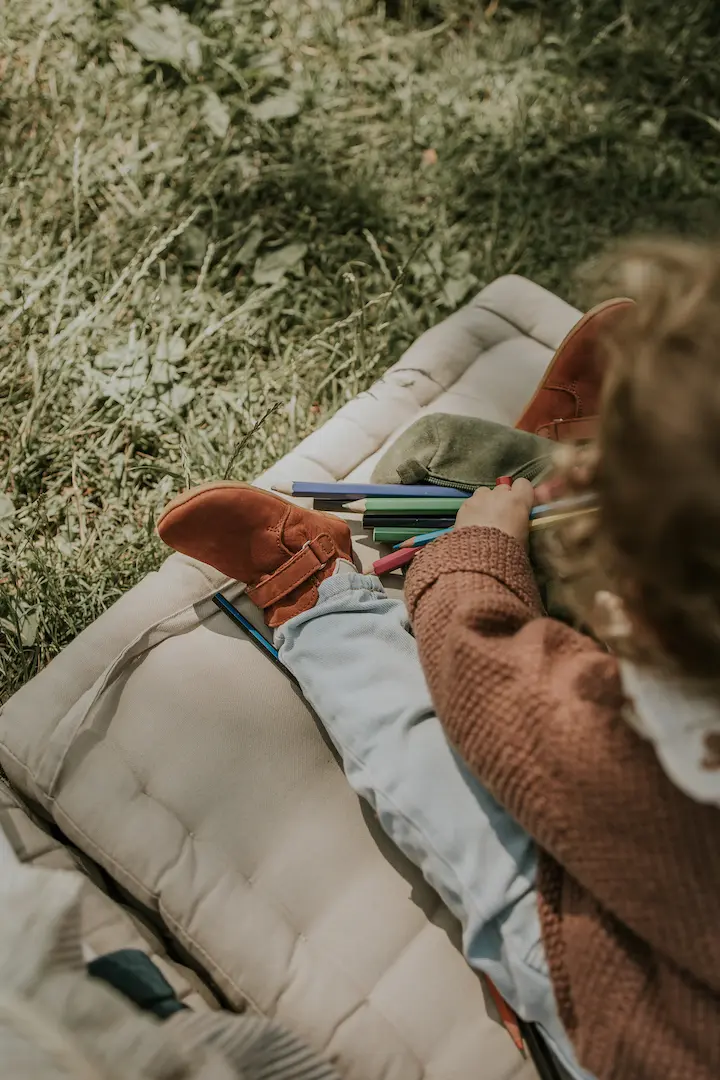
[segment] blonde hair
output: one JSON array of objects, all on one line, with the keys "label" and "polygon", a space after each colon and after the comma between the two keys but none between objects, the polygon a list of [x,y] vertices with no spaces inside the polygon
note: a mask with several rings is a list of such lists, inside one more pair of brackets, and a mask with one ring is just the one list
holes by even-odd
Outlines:
[{"label": "blonde hair", "polygon": [[[598,443],[593,449],[581,449],[563,463],[569,488],[576,491],[591,490],[598,496],[598,513],[567,523],[558,533],[551,556],[564,582],[568,603],[586,623],[636,661],[667,668],[709,684],[720,696],[720,245],[673,241],[645,241],[626,245],[605,260],[600,270],[606,286],[637,301],[620,314],[601,342],[605,369]],[[595,599],[604,589],[620,597],[633,632],[616,640]]]}]

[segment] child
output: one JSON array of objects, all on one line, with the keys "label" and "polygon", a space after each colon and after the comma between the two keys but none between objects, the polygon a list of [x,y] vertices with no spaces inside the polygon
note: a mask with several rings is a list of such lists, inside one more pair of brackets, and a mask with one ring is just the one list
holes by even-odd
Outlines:
[{"label": "child", "polygon": [[265,611],[283,662],[298,680],[343,757],[349,782],[374,807],[386,832],[423,872],[461,922],[467,962],[488,974],[514,1009],[537,1023],[570,1076],[617,1080],[716,1080],[720,1073],[720,557],[720,249],[681,245],[648,245],[628,251],[617,265],[623,285],[638,300],[618,316],[609,352],[596,457],[569,472],[569,485],[593,490],[599,508],[564,536],[562,569],[587,623],[612,639],[613,653],[589,637],[543,615],[526,551],[533,488],[526,482],[475,494],[459,512],[456,529],[417,555],[407,575],[406,602],[415,637],[409,632],[405,606],[386,597],[378,581],[354,571],[348,530],[340,520],[299,508],[261,490],[224,482],[197,489],[170,503],[158,526],[166,543],[252,585],[247,595]]}]

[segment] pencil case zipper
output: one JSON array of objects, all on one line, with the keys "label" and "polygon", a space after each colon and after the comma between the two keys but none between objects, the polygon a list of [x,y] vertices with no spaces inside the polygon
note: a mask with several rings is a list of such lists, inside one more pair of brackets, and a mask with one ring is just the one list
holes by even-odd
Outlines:
[{"label": "pencil case zipper", "polygon": [[[464,491],[473,492],[481,487],[494,487],[496,478],[488,480],[481,480],[474,484],[441,477],[426,469],[424,481],[442,487],[449,487]],[[532,481],[539,478],[548,467],[550,463],[547,457],[532,459],[508,474],[513,480],[524,478]]]}]

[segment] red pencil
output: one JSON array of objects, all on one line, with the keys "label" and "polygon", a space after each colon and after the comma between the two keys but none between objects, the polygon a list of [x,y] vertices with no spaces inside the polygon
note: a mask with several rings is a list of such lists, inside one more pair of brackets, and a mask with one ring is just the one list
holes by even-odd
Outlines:
[{"label": "red pencil", "polygon": [[486,974],[484,977],[486,985],[497,1008],[501,1019],[504,1026],[520,1053],[525,1057],[525,1048],[518,1021],[516,1015],[502,996],[489,977]]},{"label": "red pencil", "polygon": [[377,575],[391,571],[410,562],[419,549],[410,549],[404,549],[396,550],[374,562],[373,567],[373,572]]}]

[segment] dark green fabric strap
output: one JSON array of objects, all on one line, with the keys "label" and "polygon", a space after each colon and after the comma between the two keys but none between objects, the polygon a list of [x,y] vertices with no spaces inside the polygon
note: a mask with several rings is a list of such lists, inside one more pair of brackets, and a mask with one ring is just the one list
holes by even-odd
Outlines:
[{"label": "dark green fabric strap", "polygon": [[160,971],[150,958],[140,950],[127,948],[97,957],[88,963],[87,970],[90,975],[107,983],[143,1010],[150,1012],[162,1019],[186,1008],[178,999],[172,988]]}]

